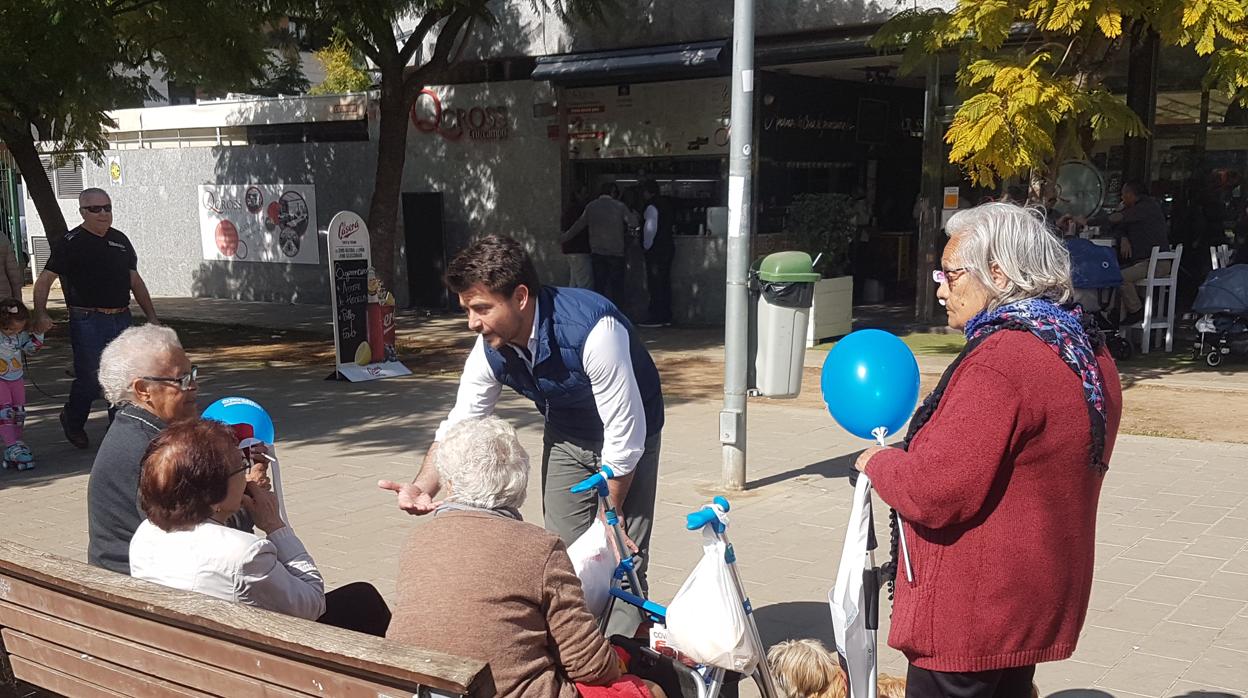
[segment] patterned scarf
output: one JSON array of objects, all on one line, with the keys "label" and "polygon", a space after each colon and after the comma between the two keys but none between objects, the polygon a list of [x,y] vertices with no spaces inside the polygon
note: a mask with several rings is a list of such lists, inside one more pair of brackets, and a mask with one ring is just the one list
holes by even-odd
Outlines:
[{"label": "patterned scarf", "polygon": [[[915,436],[933,416],[952,376],[966,357],[995,332],[1003,330],[1028,331],[1045,343],[1080,377],[1090,422],[1089,466],[1103,475],[1108,467],[1103,459],[1107,418],[1103,377],[1095,353],[1105,342],[1091,315],[1085,315],[1078,306],[1064,308],[1044,298],[1033,298],[1002,305],[990,311],[983,311],[970,320],[965,329],[967,343],[961,353],[945,370],[937,386],[924,400],[913,416],[902,448],[907,449]],[[891,560],[882,568],[889,585],[889,599],[893,598],[898,555],[898,523],[896,511],[890,508]]]}]

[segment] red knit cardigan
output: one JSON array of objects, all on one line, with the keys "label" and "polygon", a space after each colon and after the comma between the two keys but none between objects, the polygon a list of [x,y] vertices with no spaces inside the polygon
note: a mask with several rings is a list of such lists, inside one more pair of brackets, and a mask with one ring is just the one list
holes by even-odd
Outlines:
[{"label": "red knit cardigan", "polygon": [[[919,668],[947,672],[977,672],[1065,659],[1073,653],[1086,615],[1092,581],[1097,504],[1103,477],[1089,466],[1090,427],[1080,379],[1051,348],[1029,333],[1005,329],[984,340],[956,369],[932,418],[916,435],[908,451],[890,448],[873,456],[865,469],[880,497],[902,516],[915,580],[908,582],[900,559],[889,642]],[[1121,386],[1114,361],[1103,349],[1097,357],[1104,376],[1107,411],[1105,462],[1109,463],[1121,416]]]}]

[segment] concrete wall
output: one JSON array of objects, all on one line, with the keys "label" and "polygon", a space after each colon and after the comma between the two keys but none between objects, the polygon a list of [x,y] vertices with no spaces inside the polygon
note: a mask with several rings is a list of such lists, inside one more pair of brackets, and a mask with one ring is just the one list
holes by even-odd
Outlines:
[{"label": "concrete wall", "polygon": [[[367,211],[375,162],[372,144],[363,142],[266,146],[218,147],[114,151],[123,166],[123,184],[111,185],[105,168],[84,162],[83,186],[108,189],[114,203],[114,226],[131,237],[139,257],[140,270],[152,294],[159,296],[197,296],[300,303],[329,303],[324,233],[319,234],[320,266],[202,260],[197,196],[200,183],[308,183],[316,185],[317,227],[323,231],[333,214],[340,210]],[[76,200],[60,201],[70,227],[81,222]],[[33,235],[43,235],[43,225],[37,216],[28,216],[28,227]],[[27,211],[34,211],[33,204],[27,203]]]},{"label": "concrete wall", "polygon": [[[545,282],[565,283],[568,272],[557,241],[560,220],[561,140],[550,138],[546,127],[557,124],[557,117],[534,117],[533,104],[554,102],[554,93],[544,82],[516,81],[512,82],[434,87],[444,112],[504,107],[507,111],[508,136],[502,140],[474,139],[468,132],[455,139],[454,123],[448,123],[451,133],[446,136],[409,127],[408,155],[403,182],[404,192],[443,192],[447,259],[477,238],[492,233],[511,235],[526,244]],[[423,116],[433,120],[432,102],[424,97],[417,107]]]},{"label": "concrete wall", "polygon": [[[323,231],[334,213],[345,209],[367,214],[376,164],[375,141],[264,146],[202,147],[109,151],[122,159],[123,185],[111,186],[105,167],[84,162],[83,186],[109,189],[115,205],[115,226],[132,238],[140,259],[140,269],[153,295],[194,296],[302,303],[329,303],[324,234],[319,235],[320,266],[202,260],[197,202],[198,184],[307,183],[316,185],[317,226]],[[533,104],[553,102],[554,94],[546,84],[516,82],[434,88],[446,113],[481,107],[506,108],[507,137],[495,140],[473,138],[472,133],[442,135],[410,127],[402,192],[443,192],[448,258],[479,236],[495,232],[511,235],[527,243],[546,282],[565,283],[568,267],[558,247],[560,204],[560,141],[548,137],[547,126],[558,122],[554,117],[534,117]],[[395,292],[400,304],[406,304],[406,266],[400,256]],[[61,201],[69,226],[80,223],[76,200]],[[43,224],[33,215],[28,226],[34,235],[43,235]]]}]

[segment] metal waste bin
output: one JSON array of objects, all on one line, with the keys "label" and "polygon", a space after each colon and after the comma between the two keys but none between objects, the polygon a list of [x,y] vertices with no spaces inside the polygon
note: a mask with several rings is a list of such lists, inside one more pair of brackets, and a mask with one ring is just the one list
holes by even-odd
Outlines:
[{"label": "metal waste bin", "polygon": [[821,276],[813,271],[811,256],[801,251],[784,251],[768,255],[757,262],[751,273],[751,289],[753,296],[751,306],[751,385],[758,394],[769,397],[788,398],[796,397],[801,389],[808,325],[815,284]]}]

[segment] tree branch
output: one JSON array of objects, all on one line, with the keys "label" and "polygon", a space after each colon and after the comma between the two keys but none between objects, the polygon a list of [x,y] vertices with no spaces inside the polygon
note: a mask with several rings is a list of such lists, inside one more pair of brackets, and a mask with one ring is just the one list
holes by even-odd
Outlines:
[{"label": "tree branch", "polygon": [[358,50],[371,60],[380,68],[385,62],[381,54],[373,44],[367,40],[360,34],[354,31],[343,29],[343,33],[354,48]]},{"label": "tree branch", "polygon": [[420,47],[428,33],[443,17],[441,13],[430,10],[425,14],[409,36],[399,53],[399,57],[403,65],[407,65]]},{"label": "tree branch", "polygon": [[454,46],[458,35],[472,15],[471,11],[463,9],[458,9],[448,18],[439,33],[432,56],[428,61],[415,70],[410,72],[404,80],[404,92],[409,98],[425,85],[430,77],[449,65],[451,52]]},{"label": "tree branch", "polygon": [[109,4],[109,11],[115,17],[127,13],[136,11],[148,6],[155,4],[161,0],[139,0],[135,3],[128,6],[124,0],[119,0],[118,2]]},{"label": "tree branch", "polygon": [[378,13],[362,9],[360,18],[368,32],[374,36],[371,43],[384,61],[388,62],[398,58],[398,51],[395,41],[393,26]]},{"label": "tree branch", "polygon": [[439,35],[429,64],[434,64],[441,68],[449,65],[449,57],[460,32],[472,15],[469,10],[459,9],[448,18]]}]

